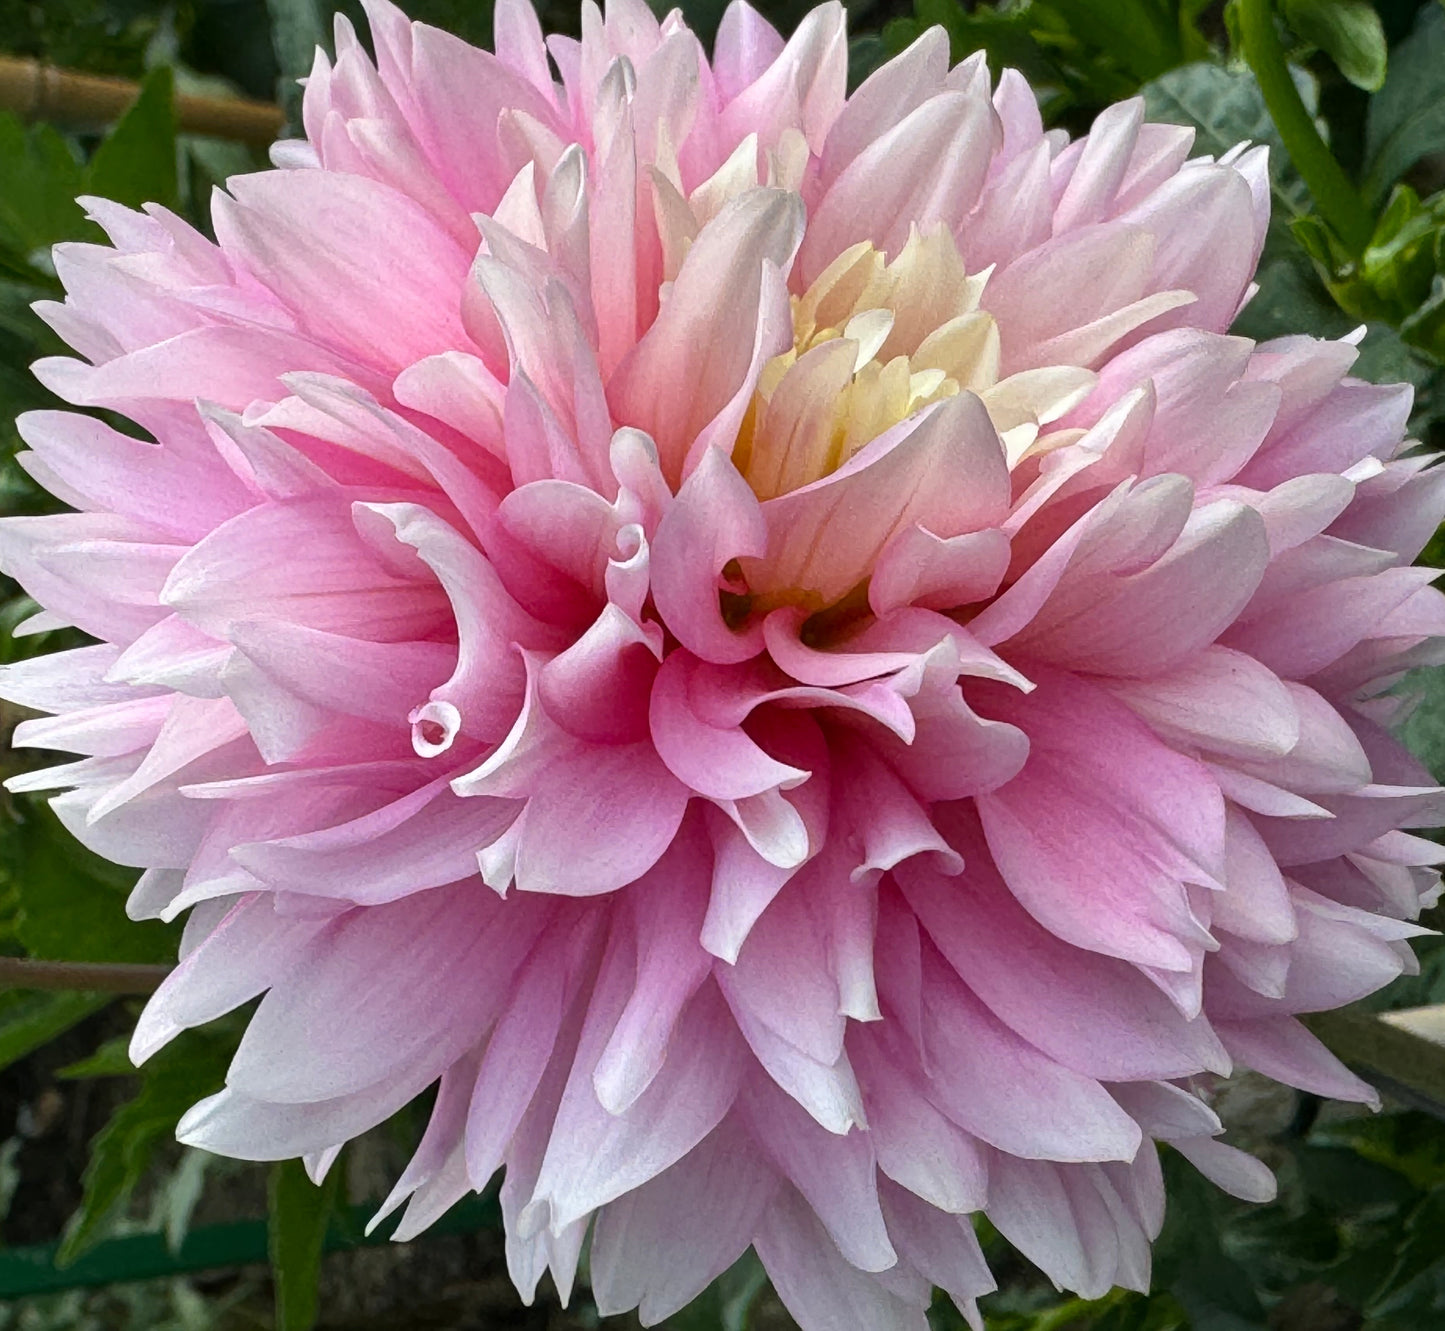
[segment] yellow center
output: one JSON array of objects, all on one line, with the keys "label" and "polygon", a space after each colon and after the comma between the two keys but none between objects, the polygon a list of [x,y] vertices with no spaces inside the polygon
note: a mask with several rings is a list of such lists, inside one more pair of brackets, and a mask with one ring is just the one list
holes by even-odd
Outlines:
[{"label": "yellow center", "polygon": [[906,246],[890,264],[872,244],[861,242],[840,254],[801,297],[793,297],[794,347],[766,364],[733,451],[734,462],[761,499],[790,492],[830,474],[873,439],[923,407],[966,389],[984,394],[997,383],[1000,339],[992,317],[977,306],[988,275],[968,277],[951,236],[940,226],[922,234],[914,227]]}]

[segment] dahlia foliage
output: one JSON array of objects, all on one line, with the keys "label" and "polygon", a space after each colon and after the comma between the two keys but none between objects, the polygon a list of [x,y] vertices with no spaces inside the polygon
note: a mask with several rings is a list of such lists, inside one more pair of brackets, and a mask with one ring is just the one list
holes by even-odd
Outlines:
[{"label": "dahlia foliage", "polygon": [[968,1312],[992,1284],[969,1220],[979,1211],[1059,1283],[1087,1295],[1145,1285],[1164,1203],[1156,1140],[1241,1197],[1270,1195],[1268,1171],[1223,1143],[1198,1079],[1242,1064],[1317,1094],[1373,1098],[1295,1019],[1364,996],[1411,966],[1412,920],[1438,888],[1435,846],[1400,830],[1440,818],[1443,794],[1388,734],[1391,683],[1445,632],[1445,602],[1413,560],[1445,511],[1445,472],[1399,452],[1411,394],[1347,378],[1355,346],[1300,337],[1258,346],[1225,332],[1249,292],[1269,213],[1264,149],[1186,161],[1192,133],[1114,106],[1081,141],[1043,130],[1030,87],[929,33],[847,98],[844,10],[821,5],[786,43],[742,0],[726,12],[712,61],[676,13],[659,24],[641,0],[583,5],[581,41],[544,37],[526,0],[499,0],[494,56],[369,0],[375,63],[345,23],[305,87],[306,140],[277,145],[276,170],[234,178],[214,202],[215,244],[167,212],[88,201],[114,245],[62,245],[55,260],[69,297],[40,311],[80,354],[36,367],[60,397],[128,415],[155,443],[65,411],[25,416],[26,468],[78,512],[3,523],[3,564],[45,608],[31,626],[75,625],[98,643],[7,668],[4,696],[55,715],[23,723],[16,742],[84,755],[11,787],[60,790],[53,807],[86,846],[144,872],[129,905],[135,917],[189,915],[180,963],[140,1019],[134,1057],[263,993],[222,1090],[183,1118],[181,1139],[216,1153],[328,1166],[341,1146],[441,1080],[426,1135],[385,1206],[412,1236],[502,1166],[508,1264],[524,1299],[548,1268],[565,1298],[587,1233],[598,1307],[661,1320],[753,1246],[803,1328],[921,1328],[933,1284]]}]

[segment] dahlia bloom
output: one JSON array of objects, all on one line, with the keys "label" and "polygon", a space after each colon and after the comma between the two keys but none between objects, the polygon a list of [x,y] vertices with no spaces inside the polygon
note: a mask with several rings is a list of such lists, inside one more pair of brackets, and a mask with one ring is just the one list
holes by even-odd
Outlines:
[{"label": "dahlia bloom", "polygon": [[711,61],[676,13],[659,23],[641,0],[583,5],[581,41],[544,37],[526,0],[498,0],[494,56],[369,0],[375,64],[343,20],[305,88],[306,140],[276,146],[276,170],[234,178],[214,202],[215,244],[163,209],[87,203],[114,243],[57,249],[67,300],[39,310],[80,354],[36,366],[63,399],[128,415],[154,443],[65,411],[23,417],[29,472],[78,511],[0,525],[4,567],[45,607],[32,626],[76,625],[97,643],[6,668],[3,695],[54,715],[20,725],[15,742],[82,755],[11,786],[42,790],[80,841],[142,873],[131,914],[187,919],[180,963],[140,1019],[134,1057],[263,993],[221,1092],[186,1114],[182,1141],[251,1160],[304,1156],[319,1175],[345,1143],[440,1081],[428,1130],[385,1206],[409,1237],[501,1168],[509,1269],[525,1300],[548,1269],[565,1299],[590,1226],[590,1279],[600,1310],[666,1318],[752,1246],[803,1328],[921,1328],[934,1284],[966,1310],[993,1286],[969,1221],[979,1211],[1055,1280],[1086,1295],[1146,1284],[1163,1206],[1158,1140],[1238,1196],[1269,1196],[1268,1170],[1225,1144],[1200,1088],[1238,1064],[1323,1095],[1373,1099],[1295,1017],[1366,995],[1411,966],[1412,920],[1438,889],[1435,846],[1401,830],[1439,819],[1443,794],[1388,733],[1392,683],[1445,633],[1445,602],[1412,561],[1445,512],[1445,472],[1399,452],[1411,393],[1347,378],[1355,346],[1300,337],[1259,346],[1225,332],[1249,292],[1269,210],[1264,149],[1186,161],[1192,134],[1117,105],[1080,141],[1044,130],[1024,79],[950,58],[935,29],[847,97],[843,8],[817,7],[786,43],[742,0],[726,13]]}]

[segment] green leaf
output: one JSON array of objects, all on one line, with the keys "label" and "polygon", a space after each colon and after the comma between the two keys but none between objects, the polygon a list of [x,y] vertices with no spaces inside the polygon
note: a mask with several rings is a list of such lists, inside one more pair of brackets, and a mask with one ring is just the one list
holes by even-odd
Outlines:
[{"label": "green leaf", "polygon": [[1394,183],[1422,157],[1445,150],[1445,7],[1433,2],[1423,7],[1413,33],[1391,51],[1389,73],[1383,86],[1370,102],[1365,128],[1365,193],[1378,204]]},{"label": "green leaf", "polygon": [[1398,1305],[1404,1302],[1415,1279],[1441,1263],[1439,1236],[1445,1220],[1445,1192],[1437,1190],[1421,1202],[1400,1233],[1396,1264],[1374,1294],[1366,1311],[1372,1316],[1384,1316],[1398,1310]]},{"label": "green leaf", "polygon": [[119,1108],[92,1141],[83,1180],[83,1200],[69,1223],[56,1258],[59,1265],[67,1265],[102,1238],[112,1219],[121,1212],[146,1170],[157,1146],[173,1137],[178,1120],[193,1103],[220,1089],[236,1042],[231,1031],[188,1031],[156,1054],[141,1070],[138,1095]]},{"label": "green leaf", "polygon": [[278,1331],[310,1331],[317,1319],[319,1271],[326,1232],[338,1199],[342,1170],[334,1163],[320,1187],[312,1183],[299,1159],[280,1162],[272,1168],[270,1188],[270,1253],[276,1289],[276,1314]]},{"label": "green leaf", "polygon": [[1374,92],[1381,88],[1386,78],[1387,45],[1380,18],[1368,0],[1283,0],[1281,10],[1286,21],[1298,36],[1326,53],[1350,82],[1367,91]]},{"label": "green leaf", "polygon": [[880,33],[862,33],[849,41],[849,66],[848,85],[851,92],[889,58],[889,51]]},{"label": "green leaf", "polygon": [[149,201],[175,208],[178,202],[178,188],[173,76],[169,66],[159,66],[146,77],[136,100],[96,150],[86,174],[85,191],[136,208]]},{"label": "green leaf", "polygon": [[1145,0],[1047,0],[1047,6],[1063,16],[1071,31],[1082,41],[1099,50],[1111,52],[1139,83],[1156,77],[1187,59],[1196,58],[1203,53],[1198,48],[1185,52],[1180,37],[1189,30],[1168,7]]},{"label": "green leaf", "polygon": [[1213,1191],[1212,1186],[1171,1151],[1162,1160],[1171,1204],[1156,1249],[1156,1287],[1168,1290],[1187,1311],[1194,1331],[1264,1331],[1265,1314],[1253,1284],[1234,1256],[1226,1251],[1220,1218],[1227,1203]]},{"label": "green leaf", "polygon": [[1422,204],[1415,192],[1407,185],[1398,185],[1378,221],[1370,243],[1362,257],[1362,275],[1383,302],[1397,307],[1406,318],[1421,305],[1428,295],[1437,266],[1436,255],[1438,243],[1445,232],[1445,195],[1438,195],[1428,205]]},{"label": "green leaf", "polygon": [[55,1075],[62,1079],[86,1079],[115,1076],[132,1076],[137,1071],[129,1056],[129,1039],[121,1035],[105,1042],[89,1056],[59,1069]]},{"label": "green leaf", "polygon": [[65,991],[45,992],[0,990],[0,1069],[4,1069],[52,1040],[113,1000],[111,995],[79,993]]},{"label": "green leaf", "polygon": [[1432,280],[1431,291],[1422,304],[1399,324],[1402,338],[1425,349],[1438,361],[1445,363],[1445,273],[1436,272]]},{"label": "green leaf", "polygon": [[27,130],[13,114],[0,111],[0,262],[13,270],[15,276],[31,276],[36,268],[31,256],[43,255],[54,242],[93,234],[74,198],[81,190],[85,172],[67,141],[49,125],[38,125]]},{"label": "green leaf", "polygon": [[[1321,218],[1312,214],[1295,220],[1291,229],[1338,306],[1355,320],[1389,327],[1402,348],[1411,347],[1418,366],[1402,364],[1403,376],[1419,390],[1412,427],[1417,434],[1438,418],[1442,403],[1434,381],[1445,366],[1445,191],[1422,203],[1409,185],[1397,185],[1362,254],[1357,257],[1344,247]],[[1308,325],[1313,333],[1333,332],[1326,324]]]},{"label": "green leaf", "polygon": [[1364,1158],[1356,1152],[1345,1148],[1308,1145],[1295,1148],[1294,1160],[1305,1195],[1339,1213],[1362,1207],[1403,1207],[1412,1204],[1417,1192],[1406,1177],[1397,1170]]},{"label": "green leaf", "polygon": [[720,1304],[719,1324],[722,1331],[747,1331],[750,1312],[759,1295],[767,1285],[767,1274],[755,1254],[750,1248],[736,1263],[715,1282]]},{"label": "green leaf", "polygon": [[45,804],[38,801],[16,801],[22,820],[9,825],[0,841],[0,874],[13,888],[20,907],[16,936],[29,954],[50,960],[109,962],[159,962],[174,959],[177,929],[154,921],[132,922],[125,914],[125,896],[135,873],[105,861],[75,841]]},{"label": "green leaf", "polygon": [[931,26],[942,26],[949,33],[953,60],[960,60],[976,50],[984,50],[995,73],[1003,66],[1017,67],[1036,85],[1056,77],[1053,66],[1034,38],[1027,13],[1018,9],[1001,12],[985,7],[973,12],[966,11],[956,0],[917,0],[914,18],[891,20],[884,28],[884,42],[892,53],[900,52]]}]

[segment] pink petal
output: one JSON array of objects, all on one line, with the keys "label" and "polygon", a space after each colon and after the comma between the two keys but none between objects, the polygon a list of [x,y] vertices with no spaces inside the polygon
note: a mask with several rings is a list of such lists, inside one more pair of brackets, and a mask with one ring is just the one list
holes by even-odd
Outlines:
[{"label": "pink petal", "polygon": [[926,957],[924,1028],[930,1059],[932,1098],[956,1124],[1002,1151],[1029,1159],[1098,1160],[1131,1159],[1139,1146],[1139,1130],[1092,1078],[1078,1074],[1051,1060],[1000,1023],[962,984],[935,959],[931,968]]},{"label": "pink petal", "polygon": [[840,1326],[865,1326],[882,1331],[927,1331],[926,1308],[911,1304],[886,1290],[881,1283],[856,1267],[838,1252],[807,1202],[796,1192],[785,1190],[776,1197],[754,1236],[755,1249],[780,1297],[803,1331],[833,1331]]},{"label": "pink petal", "polygon": [[651,588],[661,616],[682,645],[704,660],[725,663],[747,660],[761,649],[761,626],[756,623],[736,632],[724,621],[719,608],[719,577],[728,563],[737,558],[763,554],[767,541],[767,528],[756,499],[725,454],[709,449],[664,514],[653,541],[655,571]]},{"label": "pink petal", "polygon": [[1002,445],[980,401],[971,394],[960,394],[927,413],[884,433],[828,477],[761,505],[768,532],[767,552],[760,559],[741,559],[749,587],[755,594],[796,588],[814,592],[823,605],[841,598],[865,577],[893,536],[916,524],[945,539],[1001,523],[1009,502],[1009,483]]},{"label": "pink petal", "polygon": [[[690,250],[657,319],[616,371],[608,386],[608,400],[617,419],[647,431],[658,444],[664,474],[675,484],[680,478],[683,460],[695,439],[736,394],[753,360],[754,333],[763,312],[755,298],[765,263],[786,272],[802,238],[803,220],[800,201],[783,191],[758,189],[737,197],[703,228]],[[775,355],[786,349],[780,341],[764,354]]]},{"label": "pink petal", "polygon": [[[1116,712],[1102,691],[1080,679],[1038,674],[1040,686],[1021,711],[1002,689],[996,693],[1006,712],[1031,722],[1030,759],[1021,774],[999,790],[978,797],[978,808],[991,852],[1009,889],[1035,918],[1057,936],[1079,947],[1170,970],[1190,970],[1187,941],[1211,942],[1191,913],[1182,882],[1210,883],[1222,865],[1225,806],[1204,766],[1166,749],[1122,706]],[[1054,889],[1064,881],[1072,885],[1066,894]]]},{"label": "pink petal", "polygon": [[[1229,1060],[1205,1021],[1186,1021],[1155,987],[1122,962],[1068,946],[1030,919],[988,865],[988,853],[976,830],[965,836],[953,834],[967,866],[959,879],[945,879],[921,866],[910,866],[897,880],[940,951],[993,1013],[1044,1053],[1080,1073],[1107,1079],[1191,1075],[1205,1069],[1226,1071]],[[1080,1014],[1088,1010],[1088,1040],[1081,1039]]]},{"label": "pink petal", "polygon": [[[607,1316],[636,1309],[643,1326],[652,1326],[681,1310],[745,1251],[778,1186],[775,1174],[757,1155],[752,1141],[731,1117],[671,1168],[600,1210],[593,1231],[590,1266],[593,1292],[600,1313]],[[684,1245],[691,1259],[685,1264],[674,1259],[677,1244]],[[696,1204],[705,1197],[706,1207]]]},{"label": "pink petal", "polygon": [[217,195],[215,221],[219,243],[276,293],[316,340],[362,362],[394,370],[432,353],[467,346],[457,311],[469,257],[404,195],[360,177],[302,171],[234,177],[229,183],[233,196]]}]

